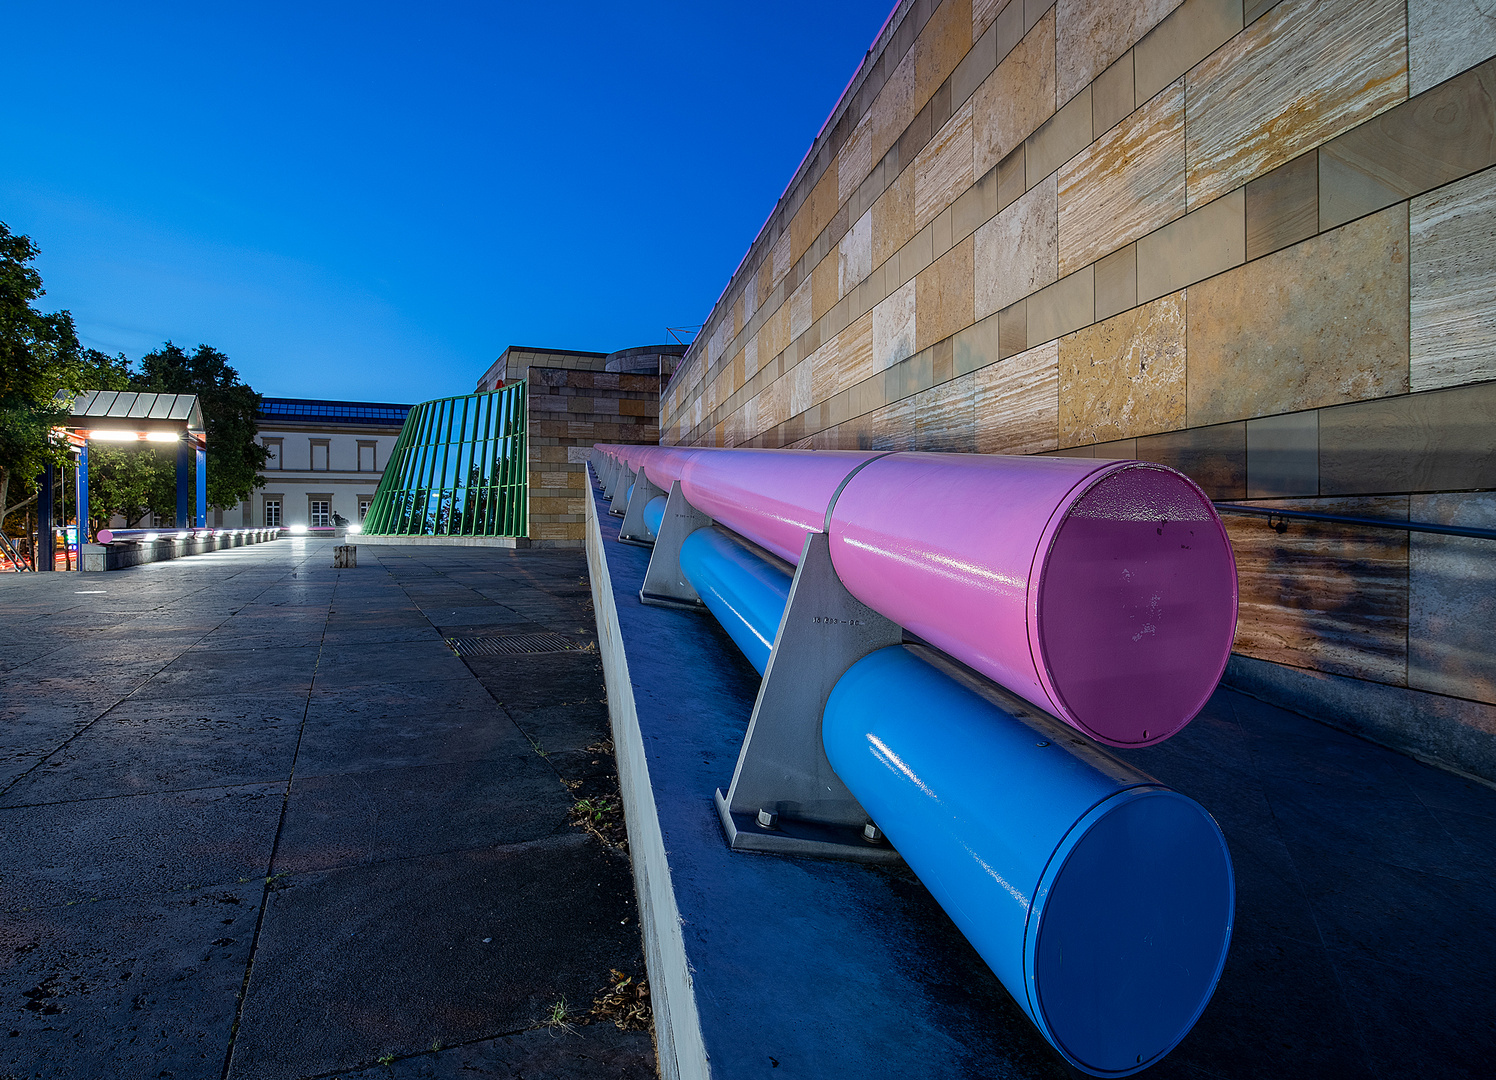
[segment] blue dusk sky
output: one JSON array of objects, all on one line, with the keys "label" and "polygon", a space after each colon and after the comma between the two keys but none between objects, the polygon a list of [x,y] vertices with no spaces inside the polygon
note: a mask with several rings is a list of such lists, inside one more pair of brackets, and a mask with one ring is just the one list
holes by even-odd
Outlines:
[{"label": "blue dusk sky", "polygon": [[410,401],[466,392],[507,344],[605,351],[667,340],[666,327],[701,323],[750,244],[887,16],[893,0],[728,3],[142,4],[21,2],[6,4],[0,149],[0,220],[39,244],[45,310],[70,309],[85,345],[135,358],[166,340],[222,348],[248,383],[267,395]]}]

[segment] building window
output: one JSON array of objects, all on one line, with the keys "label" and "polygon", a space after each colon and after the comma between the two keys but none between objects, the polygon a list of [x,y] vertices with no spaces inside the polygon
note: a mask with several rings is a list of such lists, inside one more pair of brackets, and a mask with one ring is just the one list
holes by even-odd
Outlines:
[{"label": "building window", "polygon": [[282,441],[278,439],[264,439],[263,444],[268,452],[268,458],[265,466],[266,470],[281,470],[282,466]]},{"label": "building window", "polygon": [[358,500],[358,518],[361,523],[365,519],[372,504],[372,496],[360,496]]},{"label": "building window", "polygon": [[311,444],[311,457],[310,468],[314,471],[329,471],[329,444],[327,440],[313,440]]},{"label": "building window", "polygon": [[331,525],[330,500],[312,499],[309,504],[310,514],[310,526],[315,527],[326,527]]},{"label": "building window", "polygon": [[377,470],[377,458],[376,451],[377,443],[360,441],[358,445],[358,470],[371,472]]},{"label": "building window", "polygon": [[280,499],[266,499],[264,503],[265,527],[280,527],[282,523],[282,504]]}]

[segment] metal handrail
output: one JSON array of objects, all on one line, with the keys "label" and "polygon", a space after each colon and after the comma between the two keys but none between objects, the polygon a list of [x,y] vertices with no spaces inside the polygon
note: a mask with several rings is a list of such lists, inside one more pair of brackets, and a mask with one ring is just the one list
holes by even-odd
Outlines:
[{"label": "metal handrail", "polygon": [[[1232,513],[1288,520],[1308,520],[1342,524],[1492,540],[1496,540],[1496,530],[1422,522],[1402,521],[1387,519],[1250,506],[1235,503],[1215,502],[1215,508],[1222,513]],[[1286,524],[1278,529],[1281,534]]]},{"label": "metal handrail", "polygon": [[0,551],[11,564],[16,572],[29,571],[31,568],[21,555],[9,537],[0,530]]}]

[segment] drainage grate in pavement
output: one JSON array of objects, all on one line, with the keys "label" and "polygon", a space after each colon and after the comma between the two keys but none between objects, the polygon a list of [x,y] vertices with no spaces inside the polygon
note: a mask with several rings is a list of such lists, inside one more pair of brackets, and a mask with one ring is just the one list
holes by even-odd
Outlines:
[{"label": "drainage grate in pavement", "polygon": [[488,656],[551,653],[570,651],[584,651],[584,646],[553,632],[504,636],[470,637],[449,637],[445,639],[448,646],[459,656]]}]

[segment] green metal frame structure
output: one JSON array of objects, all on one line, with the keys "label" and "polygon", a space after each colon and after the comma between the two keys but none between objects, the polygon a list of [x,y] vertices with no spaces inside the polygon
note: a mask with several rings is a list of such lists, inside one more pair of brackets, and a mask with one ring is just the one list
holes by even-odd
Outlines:
[{"label": "green metal frame structure", "polygon": [[527,383],[520,381],[491,393],[432,400],[417,406],[409,412],[364,521],[364,534],[424,536],[527,536],[528,527]]}]

